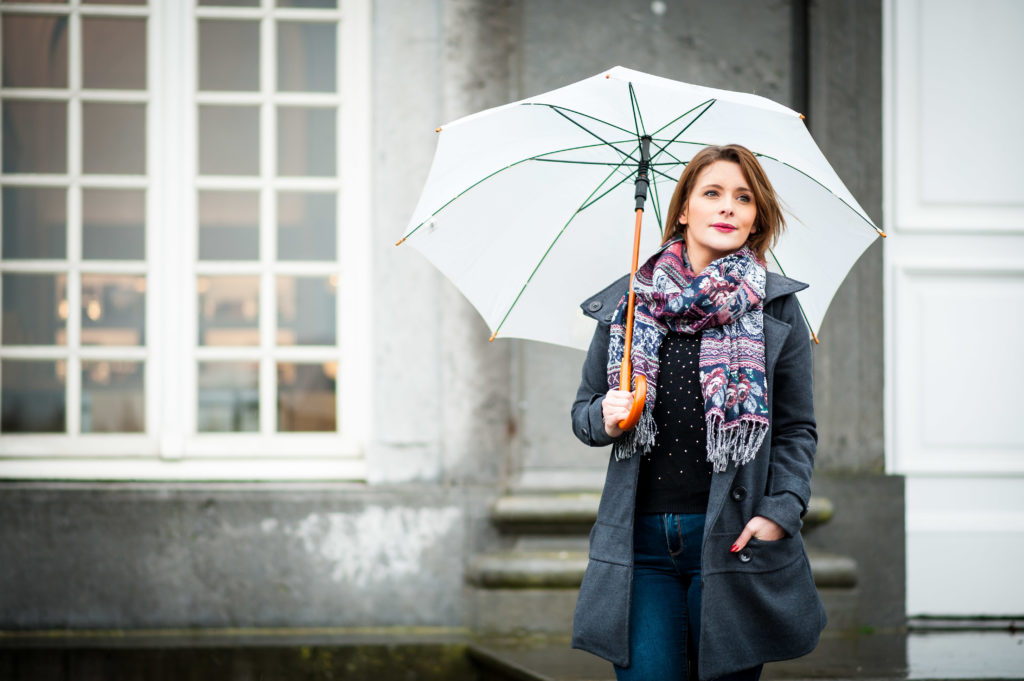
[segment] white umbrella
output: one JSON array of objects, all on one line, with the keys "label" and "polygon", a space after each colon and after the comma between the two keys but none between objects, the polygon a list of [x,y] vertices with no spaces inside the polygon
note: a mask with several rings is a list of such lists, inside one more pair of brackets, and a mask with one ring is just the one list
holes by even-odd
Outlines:
[{"label": "white umbrella", "polygon": [[[632,212],[642,136],[651,136],[650,207],[661,226],[674,187],[687,161],[704,146],[738,143],[756,153],[782,201],[788,229],[769,257],[769,267],[812,285],[797,296],[812,332],[817,332],[832,297],[857,258],[880,232],[842,183],[812,139],[798,113],[763,97],[696,86],[619,67],[554,91],[464,117],[439,128],[439,142],[427,182],[404,237],[446,275],[478,310],[496,336],[524,338],[586,349],[594,326],[579,312],[578,303],[628,271],[627,254],[633,250]],[[642,262],[660,246],[661,230],[649,220],[638,249]]]}]

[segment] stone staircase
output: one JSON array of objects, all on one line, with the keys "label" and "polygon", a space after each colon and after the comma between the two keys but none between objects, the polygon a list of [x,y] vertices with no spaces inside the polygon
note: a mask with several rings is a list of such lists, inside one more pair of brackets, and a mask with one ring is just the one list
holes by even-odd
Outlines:
[{"label": "stone staircase", "polygon": [[[569,635],[577,592],[587,563],[589,530],[596,518],[599,496],[597,492],[524,491],[511,493],[498,499],[491,508],[491,521],[501,533],[504,545],[499,549],[476,556],[467,572],[475,616],[472,626],[480,634],[490,636],[529,634]],[[857,566],[854,560],[845,556],[816,551],[809,547],[808,551],[813,573],[831,619],[841,615],[845,593],[857,584]],[[826,497],[812,497],[804,520],[805,530],[827,524],[833,515],[833,505]]]}]

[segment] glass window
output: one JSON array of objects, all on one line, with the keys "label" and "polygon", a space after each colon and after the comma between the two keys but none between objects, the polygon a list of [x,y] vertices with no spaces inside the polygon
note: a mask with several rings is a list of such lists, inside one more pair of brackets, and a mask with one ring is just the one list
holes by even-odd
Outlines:
[{"label": "glass window", "polygon": [[144,365],[140,362],[131,362],[102,360],[82,362],[82,399],[81,432],[86,433],[120,433],[143,432],[145,428],[145,401],[143,375]]},{"label": "glass window", "polygon": [[82,22],[82,78],[84,88],[141,90],[146,88],[146,69],[147,65],[146,42],[146,23],[144,19],[127,18],[83,17]]},{"label": "glass window", "polygon": [[277,278],[277,344],[282,346],[297,345],[334,345],[336,341],[335,325],[336,321],[336,299],[337,277],[306,277],[282,276]]},{"label": "glass window", "polygon": [[54,15],[11,15],[3,16],[2,45],[3,68],[1,85],[8,87],[62,88],[68,87],[68,20],[66,16]]},{"label": "glass window", "polygon": [[239,21],[211,19],[198,21],[199,59],[199,89],[205,91],[253,91],[259,89],[260,42],[259,21]]},{"label": "glass window", "polygon": [[145,191],[132,189],[87,188],[82,190],[82,256],[86,259],[117,260],[142,260],[145,256]]},{"label": "glass window", "polygon": [[66,365],[65,360],[27,360],[5,359],[0,362],[0,374],[2,378],[0,385],[0,433],[61,433],[65,431],[66,401],[65,397]]},{"label": "glass window", "polygon": [[67,275],[51,273],[24,273],[6,272],[0,279],[2,287],[2,335],[0,341],[4,345],[64,345],[66,341],[66,322],[68,315],[67,286]]},{"label": "glass window", "polygon": [[129,103],[85,102],[82,106],[83,148],[82,158],[83,172],[101,174],[144,174],[146,163],[146,136],[145,105]]},{"label": "glass window", "polygon": [[337,368],[336,362],[325,362],[321,364],[289,363],[283,362],[277,365],[278,389],[278,429],[283,432],[292,431],[332,431],[336,430],[335,405],[336,396],[335,383]]},{"label": "glass window", "polygon": [[244,106],[210,106],[199,106],[199,173],[205,175],[258,175],[260,149],[259,108]]},{"label": "glass window", "polygon": [[277,48],[277,87],[283,91],[334,92],[336,88],[336,26],[332,23],[316,23],[283,21],[278,23]]},{"label": "glass window", "polygon": [[4,173],[67,173],[67,102],[19,100],[5,100],[3,104],[3,158],[2,169]]},{"label": "glass window", "polygon": [[199,226],[199,259],[204,260],[257,260],[259,256],[259,193],[255,191],[200,191],[198,198]]},{"label": "glass window", "polygon": [[2,249],[3,257],[9,259],[63,259],[66,254],[66,190],[62,188],[40,187],[19,187],[2,188]]},{"label": "glass window", "polygon": [[197,431],[202,432],[256,432],[259,428],[259,364],[250,362],[200,362],[198,366],[198,410]]}]

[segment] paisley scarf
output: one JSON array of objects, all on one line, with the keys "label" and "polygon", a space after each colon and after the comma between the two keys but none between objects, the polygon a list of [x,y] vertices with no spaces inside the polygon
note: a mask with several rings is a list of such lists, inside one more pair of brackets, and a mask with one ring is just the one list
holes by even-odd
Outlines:
[{"label": "paisley scarf", "polygon": [[[637,426],[614,444],[614,454],[619,460],[650,451],[658,434],[652,411],[658,395],[659,349],[668,332],[703,333],[699,355],[699,367],[707,430],[707,457],[716,472],[725,470],[730,460],[741,466],[754,458],[769,428],[762,303],[766,284],[766,267],[747,246],[708,265],[700,274],[694,274],[681,238],[665,245],[636,272],[634,321],[631,356],[634,374],[644,374],[648,384],[645,407]],[[624,347],[627,294],[618,305],[611,323],[607,371],[609,388],[617,388]]]}]

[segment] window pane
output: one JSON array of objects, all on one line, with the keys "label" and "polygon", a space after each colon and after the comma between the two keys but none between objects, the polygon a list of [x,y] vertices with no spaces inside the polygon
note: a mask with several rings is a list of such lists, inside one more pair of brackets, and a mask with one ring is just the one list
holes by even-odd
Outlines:
[{"label": "window pane", "polygon": [[259,109],[255,107],[227,106],[199,106],[199,172],[205,175],[259,175]]},{"label": "window pane", "polygon": [[146,174],[146,108],[145,104],[86,102],[82,104],[83,130],[83,169],[84,173],[109,174]]},{"label": "window pane", "polygon": [[257,260],[259,256],[259,193],[252,191],[200,191],[198,199],[199,209],[199,258],[203,260]]},{"label": "window pane", "polygon": [[336,299],[337,277],[302,277],[282,276],[277,278],[277,309],[278,316],[277,345],[335,345]]},{"label": "window pane", "polygon": [[204,276],[197,279],[199,344],[211,346],[251,346],[259,344],[259,276]]},{"label": "window pane", "polygon": [[82,433],[117,432],[141,432],[145,431],[144,386],[144,365],[140,362],[106,361],[82,361],[82,406],[81,427]]},{"label": "window pane", "polygon": [[199,20],[199,90],[259,91],[259,62],[260,40],[259,21]]},{"label": "window pane", "polygon": [[5,273],[0,280],[3,289],[2,298],[3,322],[2,345],[64,345],[66,341],[66,322],[69,312],[66,290],[67,277],[63,274]]},{"label": "window pane", "polygon": [[3,173],[66,173],[67,117],[67,104],[63,102],[21,101],[5,100],[2,105],[3,113]]},{"label": "window pane", "polygon": [[145,344],[145,301],[146,281],[144,276],[83,274],[82,279],[81,341],[83,345],[139,346]]},{"label": "window pane", "polygon": [[3,360],[0,364],[2,379],[0,404],[0,430],[6,433],[61,433],[65,431],[65,388],[66,362],[57,360]]},{"label": "window pane", "polygon": [[67,88],[68,84],[68,20],[66,16],[15,15],[5,14],[2,21],[3,61],[2,85],[9,87]]},{"label": "window pane", "polygon": [[146,19],[95,18],[83,17],[82,22],[82,75],[84,88],[129,89],[145,89],[147,60],[146,37]]},{"label": "window pane", "polygon": [[141,260],[145,258],[145,190],[83,189],[82,195],[83,207],[83,235],[82,246],[84,259],[122,259]]},{"label": "window pane", "polygon": [[259,430],[259,389],[258,382],[259,368],[257,363],[226,362],[200,362],[198,366],[198,397],[197,430],[201,432],[253,432]]},{"label": "window pane", "polygon": [[336,110],[331,108],[278,107],[277,129],[278,174],[296,176],[333,176],[335,172],[336,143],[335,126]]},{"label": "window pane", "polygon": [[310,431],[336,431],[335,404],[336,400],[335,381],[337,365],[334,361],[321,364],[278,363],[278,431],[283,432]]},{"label": "window pane", "polygon": [[337,0],[277,0],[277,7],[292,7],[315,8],[337,8]]},{"label": "window pane", "polygon": [[278,192],[277,237],[278,260],[334,260],[336,249],[336,195],[330,194]]},{"label": "window pane", "polygon": [[136,5],[145,5],[148,0],[83,0],[83,4],[113,4]]},{"label": "window pane", "polygon": [[3,212],[2,229],[2,254],[5,259],[30,258],[42,258],[63,259],[66,254],[66,190],[58,188],[16,187],[4,187],[2,191]]},{"label": "window pane", "polygon": [[277,86],[279,91],[303,91],[334,92],[336,88],[336,25],[332,23],[303,23],[282,21],[277,24],[278,38],[278,46]]}]

